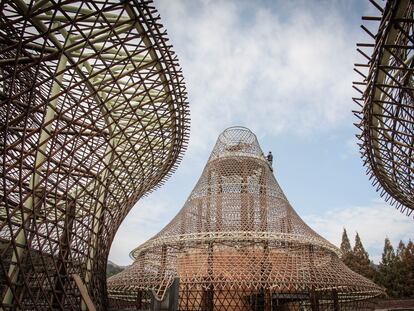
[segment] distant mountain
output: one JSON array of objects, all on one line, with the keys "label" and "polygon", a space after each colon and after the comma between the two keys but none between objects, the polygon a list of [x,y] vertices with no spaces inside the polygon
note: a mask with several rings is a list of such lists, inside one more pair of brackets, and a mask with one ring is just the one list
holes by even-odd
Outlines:
[{"label": "distant mountain", "polygon": [[128,266],[120,266],[116,264],[109,260],[108,261],[107,265],[106,274],[107,278],[112,276],[124,270]]}]

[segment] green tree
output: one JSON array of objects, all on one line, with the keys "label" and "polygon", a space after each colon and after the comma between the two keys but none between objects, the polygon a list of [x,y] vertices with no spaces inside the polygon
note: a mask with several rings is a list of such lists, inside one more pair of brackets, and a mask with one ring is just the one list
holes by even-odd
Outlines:
[{"label": "green tree", "polygon": [[395,253],[388,238],[385,239],[384,251],[382,256],[382,260],[379,266],[378,282],[386,288],[389,296],[397,298],[414,298],[414,244],[410,239],[406,246],[403,241],[400,241]]},{"label": "green tree", "polygon": [[403,241],[401,239],[400,241],[396,251],[396,255],[398,259],[402,260],[403,257],[405,252],[406,247]]},{"label": "green tree", "polygon": [[364,247],[358,233],[356,233],[355,239],[355,243],[353,251],[355,256],[361,260],[361,262],[364,261],[368,261],[369,263],[369,256]]},{"label": "green tree", "polygon": [[409,298],[414,297],[414,245],[410,239],[406,246],[403,241],[400,241],[396,252],[396,283],[395,288],[396,287],[398,293],[398,297]]},{"label": "green tree", "polygon": [[385,287],[387,291],[387,294],[391,297],[399,297],[399,293],[398,284],[396,284],[397,268],[397,259],[395,254],[394,249],[388,237],[386,237],[384,243],[384,247],[381,261],[379,265],[378,274],[376,278],[377,283]]},{"label": "green tree", "polygon": [[402,256],[402,261],[404,272],[405,280],[404,297],[410,298],[414,298],[414,244],[410,239],[406,246],[404,252]]},{"label": "green tree", "polygon": [[342,239],[340,247],[341,253],[341,258],[344,263],[350,268],[353,270],[354,262],[355,261],[353,252],[351,246],[350,241],[348,237],[346,229],[344,228],[342,236]]},{"label": "green tree", "polygon": [[388,237],[386,237],[385,240],[384,245],[384,249],[383,251],[381,264],[385,265],[389,265],[393,263],[395,260],[395,253],[390,241]]},{"label": "green tree", "polygon": [[404,265],[404,255],[406,247],[404,243],[401,239],[396,250],[396,259],[394,271],[394,278],[395,282],[394,287],[396,291],[397,297],[405,297],[406,277],[405,273],[406,273]]},{"label": "green tree", "polygon": [[347,233],[346,229],[344,228],[342,236],[342,239],[340,247],[341,252],[343,257],[352,252],[351,246]]},{"label": "green tree", "polygon": [[347,255],[343,260],[345,264],[354,271],[374,281],[376,277],[376,271],[373,263],[369,260],[369,256],[363,245],[358,233],[356,233],[355,240],[355,244],[352,252]]}]

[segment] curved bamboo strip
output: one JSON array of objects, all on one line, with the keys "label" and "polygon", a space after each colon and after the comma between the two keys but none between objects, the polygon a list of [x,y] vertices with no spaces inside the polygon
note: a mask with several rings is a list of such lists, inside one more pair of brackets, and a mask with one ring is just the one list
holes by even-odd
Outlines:
[{"label": "curved bamboo strip", "polygon": [[400,1],[388,1],[384,7],[377,5],[381,17],[362,17],[369,23],[380,23],[371,27],[377,30],[375,35],[367,27],[363,26],[372,38],[372,43],[358,44],[358,50],[367,60],[367,64],[357,64],[355,69],[363,79],[359,82],[354,82],[354,86],[361,94],[361,98],[353,98],[361,108],[355,113],[359,120],[358,127],[361,131],[358,135],[360,142],[360,148],[364,164],[367,168],[367,174],[373,178],[373,184],[385,199],[410,216],[414,209],[414,81],[413,77],[414,55],[414,1],[406,0]]},{"label": "curved bamboo strip", "polygon": [[[4,309],[86,309],[88,304],[82,301],[78,284],[84,284],[87,291],[82,297],[90,297],[98,310],[106,309],[106,263],[110,245],[121,222],[139,198],[161,184],[176,166],[187,143],[189,114],[186,93],[180,68],[151,1],[138,0],[122,1],[114,0],[92,1],[11,0],[0,2],[0,96],[1,142],[0,219],[0,306]],[[80,276],[76,284],[72,275]]]}]

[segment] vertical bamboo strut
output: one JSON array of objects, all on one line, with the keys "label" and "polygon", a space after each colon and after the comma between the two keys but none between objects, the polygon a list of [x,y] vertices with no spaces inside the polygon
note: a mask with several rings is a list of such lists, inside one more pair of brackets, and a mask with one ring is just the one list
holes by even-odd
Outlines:
[{"label": "vertical bamboo strut", "polygon": [[[57,95],[61,90],[61,86],[65,69],[67,62],[67,58],[63,55],[60,56],[56,72],[58,73],[54,79],[49,97],[53,98],[47,106],[43,122],[43,126],[39,135],[38,148],[35,156],[34,171],[29,183],[30,193],[26,200],[22,203],[23,209],[21,227],[15,239],[16,243],[16,248],[14,249],[8,274],[12,286],[16,283],[19,276],[19,270],[18,261],[22,262],[23,258],[23,252],[28,246],[27,244],[25,226],[35,227],[29,222],[36,221],[36,218],[32,216],[36,214],[34,209],[39,207],[38,203],[39,198],[36,192],[41,191],[41,178],[39,174],[40,167],[43,165],[46,159],[47,149],[49,143],[50,133],[52,130],[53,121],[58,99]],[[12,305],[13,297],[12,290],[11,290],[9,285],[6,290],[6,293],[3,299],[3,304]]]}]

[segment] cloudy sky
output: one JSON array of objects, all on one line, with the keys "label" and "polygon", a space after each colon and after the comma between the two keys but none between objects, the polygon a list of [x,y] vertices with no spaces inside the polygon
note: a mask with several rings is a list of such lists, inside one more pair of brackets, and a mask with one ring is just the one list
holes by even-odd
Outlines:
[{"label": "cloudy sky", "polygon": [[339,245],[343,228],[347,229],[351,241],[358,232],[374,263],[380,260],[385,236],[389,237],[395,246],[400,239],[407,241],[414,238],[414,221],[385,203],[370,184],[358,152],[355,136],[357,129],[353,125],[356,120],[351,111],[356,108],[351,98],[357,95],[350,83],[357,78],[352,65],[360,60],[355,49],[356,42],[368,41],[359,27],[362,14],[377,14],[368,1],[352,0],[319,1],[179,0],[154,0],[182,66],[189,95],[192,122],[189,147],[178,169],[163,187],[138,202],[123,223],[113,243],[109,259],[120,265],[130,264],[129,252],[155,234],[171,220],[183,205],[199,177],[218,136],[225,128],[236,125],[246,126],[256,134],[265,153],[270,150],[274,155],[275,175],[293,207],[310,226],[334,244]]}]

